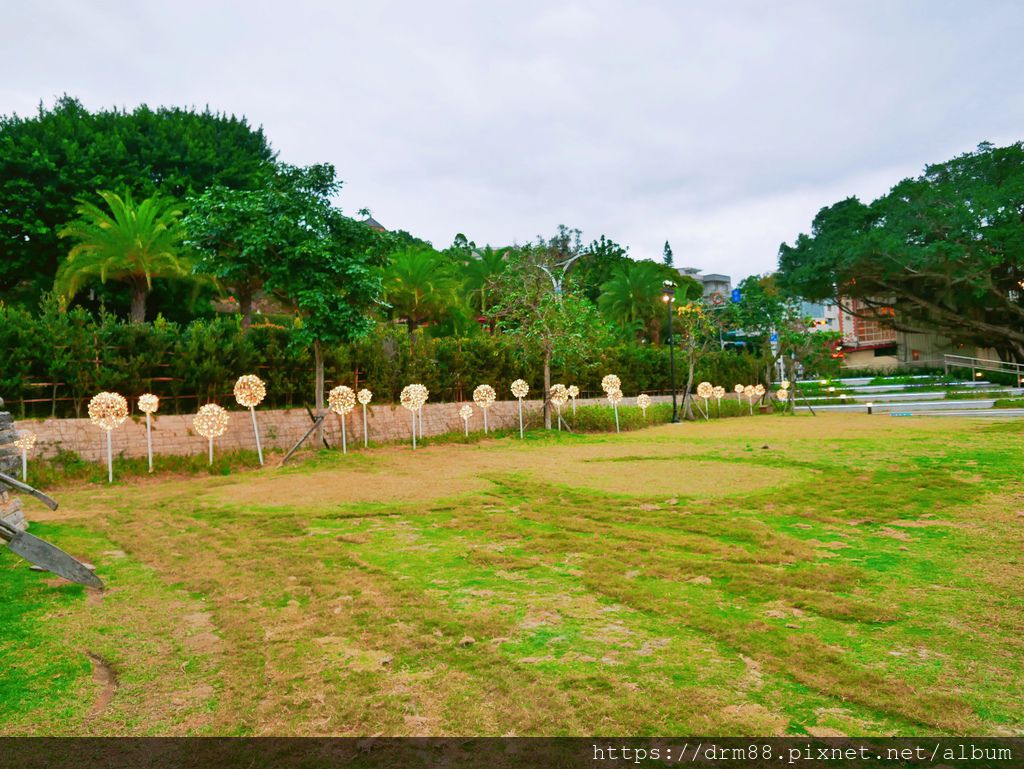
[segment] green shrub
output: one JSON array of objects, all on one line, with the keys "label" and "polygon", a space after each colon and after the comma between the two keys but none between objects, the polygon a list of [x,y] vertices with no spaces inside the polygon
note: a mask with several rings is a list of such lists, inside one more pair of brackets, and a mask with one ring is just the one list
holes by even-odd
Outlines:
[{"label": "green shrub", "polygon": [[[254,371],[267,382],[266,408],[284,408],[313,403],[312,355],[296,343],[288,319],[256,325],[244,333],[237,316],[221,316],[180,325],[159,317],[152,323],[128,324],[105,312],[95,316],[80,307],[64,312],[56,301],[47,297],[36,314],[0,305],[0,396],[23,417],[83,416],[88,399],[101,389],[116,390],[128,398],[133,408],[138,395],[148,391],[161,396],[164,413],[192,413],[200,404],[212,401],[233,409],[232,387],[238,375]],[[543,392],[541,360],[535,355],[522,357],[503,337],[477,333],[464,337],[433,337],[421,330],[411,334],[403,327],[381,323],[365,340],[324,350],[326,382],[372,389],[375,402],[396,402],[403,386],[420,381],[430,389],[432,401],[468,401],[476,385],[489,382],[504,399],[513,380],[524,378],[535,398]],[[552,370],[552,381],[578,385],[582,396],[601,395],[600,379],[609,372],[621,376],[625,395],[667,392],[671,385],[668,348],[638,344],[616,344],[603,349],[592,362],[575,370]],[[729,351],[711,351],[699,361],[694,383],[706,380],[731,388],[733,383],[756,381],[758,361],[748,353]],[[681,360],[677,360],[677,376],[682,377]]]},{"label": "green shrub", "polygon": [[1024,408],[1024,398],[1006,398],[1002,399],[997,399],[994,403],[994,408]]}]

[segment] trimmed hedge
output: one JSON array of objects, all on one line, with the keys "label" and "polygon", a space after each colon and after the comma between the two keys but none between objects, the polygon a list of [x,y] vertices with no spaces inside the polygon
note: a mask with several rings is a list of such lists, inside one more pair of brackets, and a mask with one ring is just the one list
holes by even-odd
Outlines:
[{"label": "trimmed hedge", "polygon": [[[233,407],[232,386],[238,375],[255,372],[267,382],[267,407],[290,407],[312,402],[314,383],[311,352],[296,345],[290,328],[263,324],[243,333],[236,315],[178,325],[160,318],[150,323],[130,325],[109,314],[94,315],[79,307],[64,312],[47,303],[38,314],[0,304],[0,396],[22,416],[83,416],[89,397],[102,390],[115,390],[132,399],[149,390],[164,399],[167,413],[191,413],[202,403],[213,401]],[[358,342],[325,350],[326,381],[372,389],[375,402],[395,402],[406,383],[421,382],[429,388],[431,401],[467,401],[478,383],[491,383],[504,398],[512,380],[526,378],[534,395],[543,389],[540,356],[521,356],[502,336],[432,337],[420,331],[410,335],[403,325],[381,324],[370,336]],[[670,385],[668,348],[645,345],[617,345],[604,349],[596,359],[572,371],[552,371],[553,381],[578,384],[582,396],[601,395],[601,376],[612,371],[621,377],[625,394],[668,392]],[[752,355],[730,351],[705,353],[694,381],[706,380],[725,385],[756,380],[759,365]],[[677,358],[677,381],[682,388],[685,371]]]}]

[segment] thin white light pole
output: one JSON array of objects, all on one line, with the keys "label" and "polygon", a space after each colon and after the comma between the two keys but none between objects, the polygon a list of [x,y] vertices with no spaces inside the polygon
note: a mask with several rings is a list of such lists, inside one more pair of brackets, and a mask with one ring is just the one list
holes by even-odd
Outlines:
[{"label": "thin white light pole", "polygon": [[415,409],[412,413],[412,433],[413,449],[416,450],[416,413]]},{"label": "thin white light pole", "polygon": [[107,429],[106,433],[107,451],[108,473],[108,483],[112,483],[112,448],[111,431]]},{"label": "thin white light pole", "polygon": [[368,447],[368,437],[367,414],[367,405],[362,403],[363,422],[364,442],[364,448]]},{"label": "thin white light pole", "polygon": [[254,407],[250,406],[252,421],[259,461],[261,466],[264,464],[258,426]]},{"label": "thin white light pole", "polygon": [[152,473],[153,471],[152,442],[151,433],[151,416],[149,412],[146,412],[147,449],[148,463],[148,472]]},{"label": "thin white light pole", "polygon": [[347,454],[347,446],[346,423],[346,414],[340,415],[341,421],[342,434],[343,450],[343,454]]},{"label": "thin white light pole", "polygon": [[518,400],[519,426],[520,430],[520,438],[523,439],[524,435],[523,419],[522,408],[522,400],[521,396]]},{"label": "thin white light pole", "polygon": [[213,438],[212,436],[208,438],[209,454],[209,465],[213,466],[212,465],[213,461]]}]

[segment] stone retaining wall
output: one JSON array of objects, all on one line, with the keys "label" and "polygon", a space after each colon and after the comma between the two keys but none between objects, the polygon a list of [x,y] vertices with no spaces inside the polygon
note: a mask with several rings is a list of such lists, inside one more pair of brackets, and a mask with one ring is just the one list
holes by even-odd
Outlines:
[{"label": "stone retaining wall", "polygon": [[[19,421],[18,428],[32,430],[38,436],[34,456],[54,456],[59,450],[74,451],[87,460],[100,461],[105,460],[105,435],[87,419],[46,419]],[[207,451],[207,440],[195,433],[192,427],[193,415],[155,415],[152,420],[153,454],[200,454]],[[256,410],[263,446],[289,449],[309,429],[311,422],[306,409]],[[368,407],[367,421],[370,441],[411,440],[411,413],[399,405],[383,404]],[[112,446],[115,456],[137,457],[146,455],[146,435],[144,414],[130,419],[112,433]],[[463,430],[463,423],[458,414],[461,403],[427,403],[423,410],[423,434],[428,436]],[[255,448],[250,415],[243,411],[232,411],[227,433],[215,441],[215,452]],[[488,411],[488,427],[493,428],[514,428],[518,426],[517,401],[496,401]],[[362,441],[362,408],[358,406],[345,418],[349,446],[360,445]],[[541,400],[523,401],[524,421],[534,428],[542,423]],[[330,413],[326,422],[326,436],[332,445],[341,445],[341,417]],[[483,429],[482,411],[475,406],[469,427],[471,431]],[[578,404],[607,404],[603,399],[579,399]],[[667,396],[651,398],[655,403],[670,400]],[[630,398],[623,403],[633,405],[634,399]]]}]

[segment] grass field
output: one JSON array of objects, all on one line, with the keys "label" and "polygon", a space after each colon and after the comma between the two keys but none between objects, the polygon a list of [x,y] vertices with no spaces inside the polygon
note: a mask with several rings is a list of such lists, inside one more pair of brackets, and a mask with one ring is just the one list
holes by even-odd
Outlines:
[{"label": "grass field", "polygon": [[57,514],[31,503],[32,530],[95,564],[110,589],[101,595],[33,571],[6,550],[0,551],[1,606],[0,732],[7,734],[449,735],[626,734],[1024,734],[1024,451],[1024,423],[847,416],[771,416],[664,426],[617,436],[544,435],[420,449],[390,447],[346,456],[324,452],[292,467],[218,477],[159,477],[117,486],[62,489]]}]

